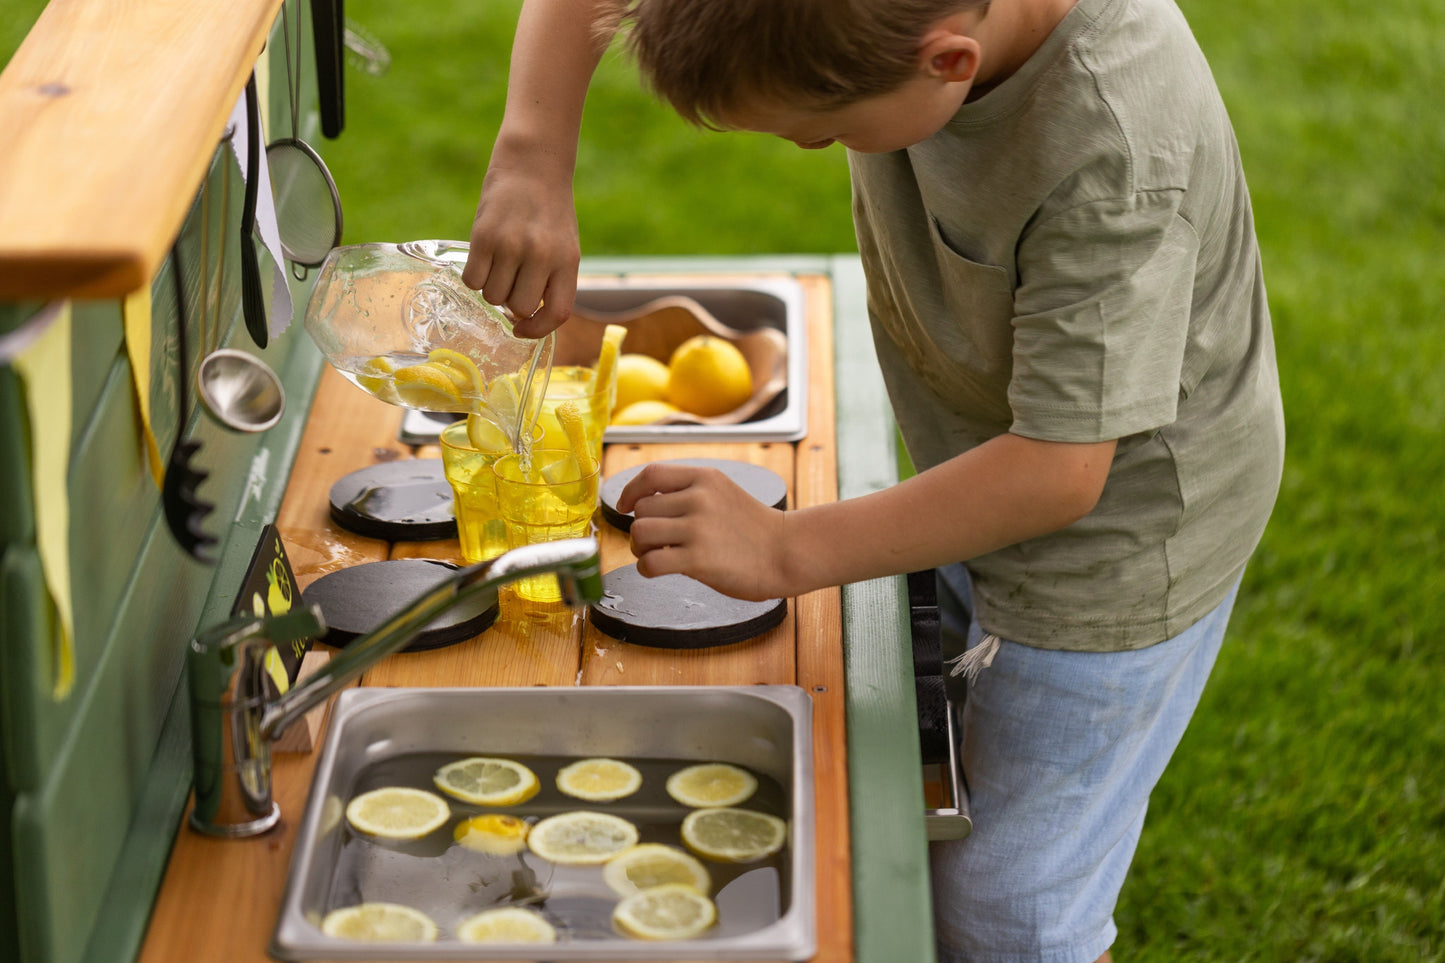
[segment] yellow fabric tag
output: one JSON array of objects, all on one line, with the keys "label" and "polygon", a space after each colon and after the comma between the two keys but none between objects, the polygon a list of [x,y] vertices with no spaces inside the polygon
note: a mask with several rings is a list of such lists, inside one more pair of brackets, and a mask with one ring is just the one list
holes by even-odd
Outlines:
[{"label": "yellow fabric tag", "polygon": [[159,490],[163,485],[164,467],[152,426],[150,404],[151,398],[150,385],[152,333],[151,285],[146,285],[124,298],[122,306],[125,344],[132,371],[132,380],[141,421],[146,459],[155,484]]},{"label": "yellow fabric tag", "polygon": [[69,301],[45,310],[56,310],[57,316],[27,349],[14,358],[14,367],[24,383],[32,444],[31,463],[37,546],[47,587],[58,616],[58,636],[52,639],[52,696],[57,702],[67,697],[74,683],[74,644],[69,552],[68,458],[72,424],[71,348],[71,309]]}]

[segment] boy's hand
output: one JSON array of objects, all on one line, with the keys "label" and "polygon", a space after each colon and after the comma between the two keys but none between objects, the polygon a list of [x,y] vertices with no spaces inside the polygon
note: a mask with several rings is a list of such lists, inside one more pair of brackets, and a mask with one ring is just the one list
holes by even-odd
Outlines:
[{"label": "boy's hand", "polygon": [[520,337],[541,338],[567,320],[575,300],[580,249],[570,176],[551,177],[544,168],[510,167],[495,160],[486,175],[470,238],[470,252],[461,277],[468,286],[480,290],[490,303],[506,306],[517,320],[513,329]]},{"label": "boy's hand", "polygon": [[784,534],[785,512],[764,505],[717,469],[654,463],[644,468],[618,495],[617,511],[636,516],[630,530],[632,552],[638,557],[638,572],[648,577],[677,573],[687,575],[726,595],[755,602],[788,596]]}]

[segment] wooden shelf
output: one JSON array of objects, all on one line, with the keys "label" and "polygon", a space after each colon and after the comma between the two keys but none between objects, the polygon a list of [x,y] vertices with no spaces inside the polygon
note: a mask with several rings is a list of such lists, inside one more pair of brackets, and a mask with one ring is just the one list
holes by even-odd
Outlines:
[{"label": "wooden shelf", "polygon": [[265,44],[283,0],[244,0],[223,4],[154,0],[51,0],[0,78],[0,243],[0,300],[121,297],[148,284],[181,226],[225,128],[227,118]]}]

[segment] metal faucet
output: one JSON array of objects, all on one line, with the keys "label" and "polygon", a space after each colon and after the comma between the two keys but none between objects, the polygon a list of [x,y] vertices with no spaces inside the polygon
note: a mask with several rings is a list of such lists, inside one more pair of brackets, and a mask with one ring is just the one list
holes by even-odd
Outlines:
[{"label": "metal faucet", "polygon": [[402,648],[438,616],[480,594],[521,578],[555,572],[564,602],[576,607],[600,600],[603,591],[597,540],[582,538],[529,545],[457,571],[369,633],[357,639],[313,675],[282,694],[271,680],[265,664],[269,650],[324,633],[320,611],[303,606],[278,616],[241,616],[201,632],[191,640],[187,656],[190,698],[195,801],[188,823],[198,833],[235,838],[259,834],[272,828],[280,818],[279,805],[273,801],[270,745],[287,727],[386,656]]}]

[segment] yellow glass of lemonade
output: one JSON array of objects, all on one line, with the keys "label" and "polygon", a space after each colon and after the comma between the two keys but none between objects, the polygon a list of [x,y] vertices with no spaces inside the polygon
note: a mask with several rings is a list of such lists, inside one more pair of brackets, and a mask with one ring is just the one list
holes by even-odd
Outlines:
[{"label": "yellow glass of lemonade", "polygon": [[[483,419],[473,419],[470,430],[466,420],[456,422],[441,430],[440,439],[445,476],[454,494],[454,507],[462,556],[466,563],[472,564],[504,554],[508,547],[506,532],[498,507],[496,480],[492,468],[496,460],[512,450],[502,430]],[[533,444],[538,443],[542,436],[541,426],[533,426]]]},{"label": "yellow glass of lemonade", "polygon": [[[505,529],[509,548],[557,540],[584,537],[590,533],[592,516],[598,505],[600,462],[593,460],[584,474],[571,450],[538,447],[531,452],[529,465],[516,453],[501,455],[493,464],[498,506]],[[520,598],[535,602],[559,602],[562,596],[555,576],[551,573],[516,581],[512,586]]]}]

